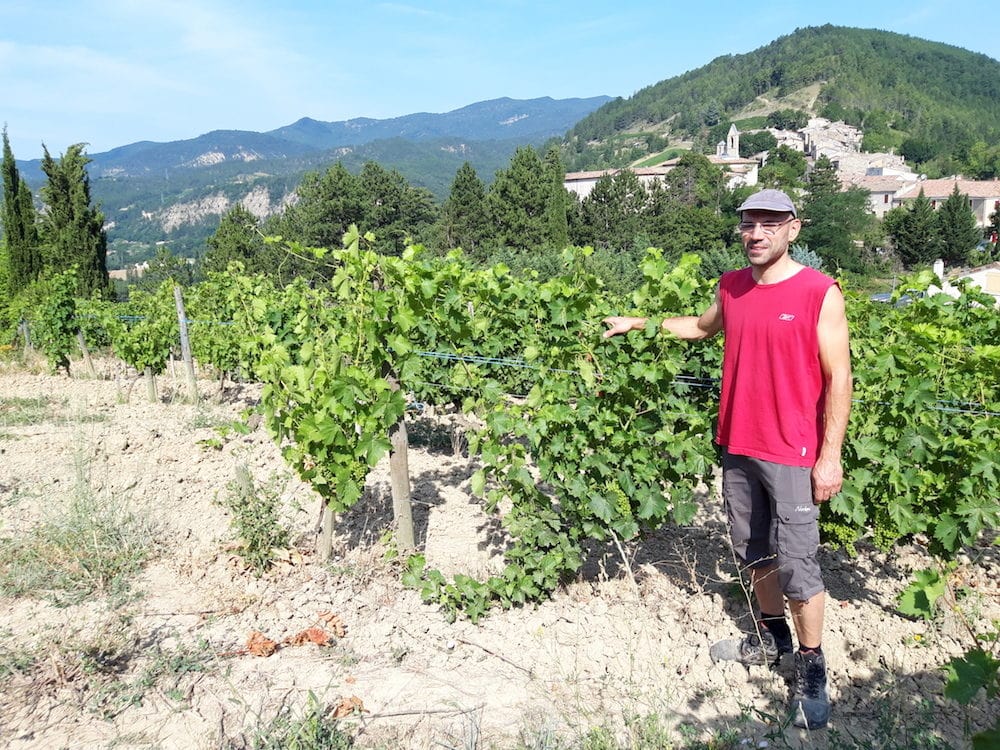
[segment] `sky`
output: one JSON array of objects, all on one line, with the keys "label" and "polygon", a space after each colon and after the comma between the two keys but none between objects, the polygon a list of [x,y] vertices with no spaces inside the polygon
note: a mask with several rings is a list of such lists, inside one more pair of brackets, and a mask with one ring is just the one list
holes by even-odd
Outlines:
[{"label": "sky", "polygon": [[91,155],[139,141],[171,141],[192,138],[216,129],[269,131],[306,117],[329,122],[361,117],[386,118],[419,112],[445,112],[493,98],[628,96],[645,87],[704,65],[720,55],[748,53],[802,27],[827,24],[886,30],[953,45],[1000,60],[1000,17],[993,0],[969,0],[961,5],[932,0],[842,0],[838,3],[768,2],[757,8],[730,0],[690,3],[638,0],[619,1],[461,0],[378,2],[327,0],[0,0],[0,114],[17,160],[40,158],[43,144],[55,158],[80,141]]}]

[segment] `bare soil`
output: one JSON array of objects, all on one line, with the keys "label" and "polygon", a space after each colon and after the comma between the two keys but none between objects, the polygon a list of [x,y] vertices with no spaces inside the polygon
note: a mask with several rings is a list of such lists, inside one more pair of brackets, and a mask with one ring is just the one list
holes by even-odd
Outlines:
[{"label": "bare soil", "polygon": [[[942,698],[943,664],[971,643],[957,613],[947,611],[931,624],[898,615],[895,601],[914,571],[931,563],[916,545],[885,554],[867,548],[854,558],[839,550],[822,551],[828,590],[825,642],[834,706],[830,728],[810,733],[782,726],[788,694],[788,664],[773,669],[710,662],[708,646],[751,627],[749,607],[730,553],[717,493],[708,493],[692,526],[662,528],[626,548],[627,566],[616,548],[594,548],[582,575],[541,604],[452,623],[400,583],[401,559],[394,555],[387,459],[371,473],[362,503],[339,520],[332,561],[314,553],[319,501],[290,471],[257,419],[248,435],[219,433],[258,398],[254,386],[233,386],[217,398],[218,383],[201,381],[202,403],[184,403],[182,379],[162,376],[159,402],[147,402],[144,386],[109,363],[98,363],[101,379],[71,379],[8,366],[0,373],[0,400],[46,398],[51,406],[31,424],[7,424],[0,413],[0,538],[16,537],[67,506],[81,489],[148,517],[151,560],[126,594],[111,592],[59,607],[43,594],[0,598],[0,745],[12,748],[212,748],[245,746],[282,708],[300,716],[312,697],[327,708],[351,704],[359,711],[344,720],[362,747],[460,748],[556,747],[541,740],[559,736],[569,744],[597,725],[620,729],[629,718],[657,714],[681,747],[909,747],[934,736],[954,748],[969,747],[968,734],[992,724],[999,708],[982,696],[967,709]],[[461,452],[461,417],[414,412],[409,416],[411,481],[418,542],[431,567],[482,576],[499,562],[498,521],[484,514],[468,483],[476,462]],[[293,538],[284,560],[259,578],[241,561],[224,499],[240,465],[247,467],[259,491],[277,494]],[[968,594],[961,609],[984,623],[1000,617],[1000,563],[994,546],[963,571]],[[270,657],[246,651],[254,631],[280,644]],[[328,644],[284,642],[311,627],[332,635]],[[18,653],[34,655],[31,665],[16,666]],[[116,658],[94,659],[94,643]],[[732,744],[701,744],[724,737]]]}]

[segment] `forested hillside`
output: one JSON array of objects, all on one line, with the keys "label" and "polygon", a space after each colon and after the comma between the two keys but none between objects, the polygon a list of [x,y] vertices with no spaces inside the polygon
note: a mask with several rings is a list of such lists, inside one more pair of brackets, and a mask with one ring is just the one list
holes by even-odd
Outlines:
[{"label": "forested hillside", "polygon": [[[218,227],[222,215],[239,202],[252,206],[258,215],[277,213],[309,172],[322,171],[339,162],[356,175],[370,161],[402,174],[412,185],[428,190],[439,202],[445,199],[458,169],[467,161],[488,179],[505,166],[520,145],[539,145],[562,134],[575,122],[610,99],[606,96],[554,100],[548,97],[525,100],[503,98],[479,102],[443,114],[419,113],[382,120],[363,118],[337,122],[322,122],[306,118],[268,133],[237,130],[214,131],[189,139],[165,143],[142,141],[88,156],[94,196],[108,220],[109,262],[113,269],[152,258],[158,247],[169,247],[175,255],[191,257],[203,254],[206,240]],[[36,192],[46,180],[39,160],[16,162],[30,189]]]},{"label": "forested hillside", "polygon": [[[702,67],[647,87],[630,98],[612,101],[578,123],[563,140],[563,155],[571,169],[625,165],[645,149],[651,153],[662,147],[662,138],[695,141],[696,145],[707,145],[709,129],[735,118],[752,105],[767,105],[811,85],[820,85],[813,113],[860,126],[877,141],[875,145],[920,148],[920,160],[961,157],[977,140],[995,143],[1000,136],[1000,62],[960,48],[885,31],[826,26],[800,29],[750,53],[720,57]],[[616,137],[626,133],[636,134],[624,150]]]}]

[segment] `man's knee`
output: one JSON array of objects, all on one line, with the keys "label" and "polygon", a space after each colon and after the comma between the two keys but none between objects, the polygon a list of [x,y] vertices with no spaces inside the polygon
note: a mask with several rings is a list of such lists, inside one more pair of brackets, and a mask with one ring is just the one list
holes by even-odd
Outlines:
[{"label": "man's knee", "polygon": [[786,598],[793,601],[805,602],[825,590],[820,567],[815,555],[803,558],[784,558],[780,560],[778,568],[778,577],[781,590]]}]

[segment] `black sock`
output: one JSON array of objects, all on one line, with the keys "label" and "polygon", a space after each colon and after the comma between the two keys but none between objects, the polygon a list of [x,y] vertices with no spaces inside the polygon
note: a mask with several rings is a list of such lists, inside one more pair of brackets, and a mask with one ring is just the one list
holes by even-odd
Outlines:
[{"label": "black sock", "polygon": [[811,648],[805,648],[800,645],[799,652],[805,654],[815,654],[822,655],[822,648],[821,644],[815,647]]},{"label": "black sock", "polygon": [[761,624],[768,629],[777,640],[787,640],[791,639],[791,634],[789,626],[783,615],[773,615],[760,612]]}]

